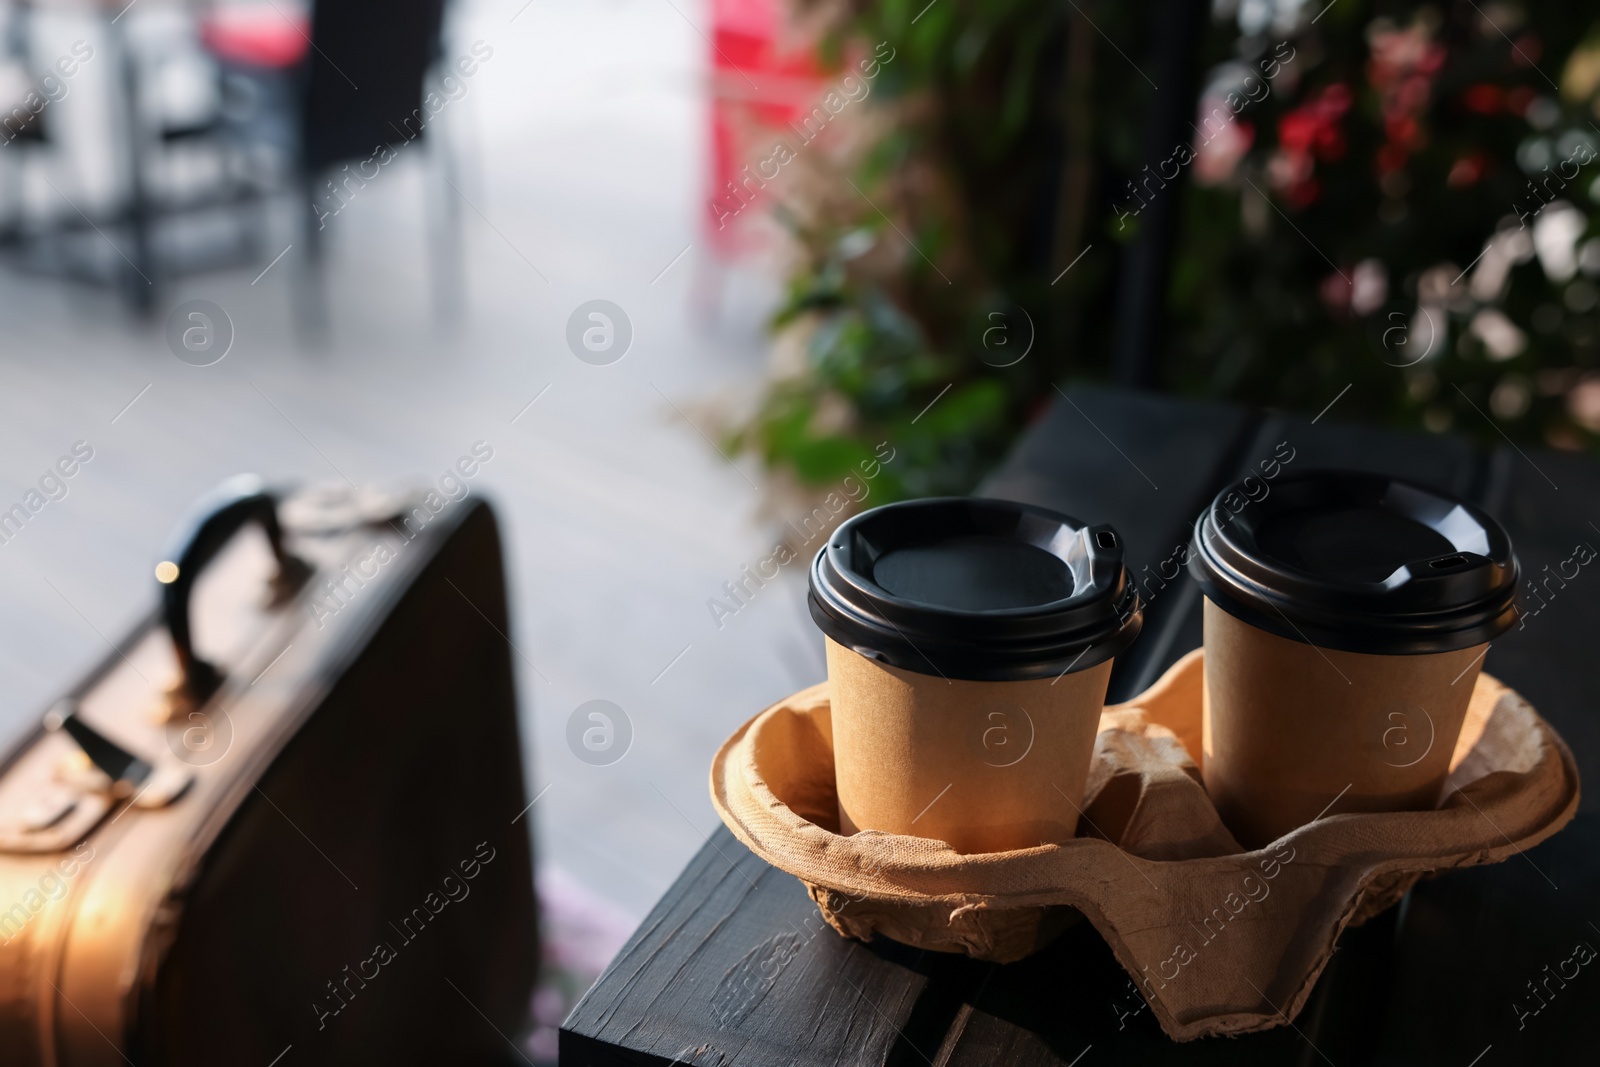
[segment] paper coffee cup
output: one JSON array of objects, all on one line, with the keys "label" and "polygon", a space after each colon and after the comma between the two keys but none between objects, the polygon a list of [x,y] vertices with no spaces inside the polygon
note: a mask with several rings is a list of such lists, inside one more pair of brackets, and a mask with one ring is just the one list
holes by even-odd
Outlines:
[{"label": "paper coffee cup", "polygon": [[1009,502],[959,498],[903,502],[864,512],[841,525],[811,565],[810,609],[826,638],[840,833],[875,830],[942,840],[963,853],[1003,851],[1069,840],[1074,836],[1113,657],[1133,641],[1142,623],[1141,605],[1123,564],[1121,539],[1109,525],[1089,526],[1045,509]]},{"label": "paper coffee cup", "polygon": [[1224,821],[1245,847],[1259,847],[1323,815],[1436,807],[1488,642],[1512,625],[1519,570],[1508,535],[1491,517],[1466,502],[1434,489],[1369,473],[1311,470],[1284,476],[1252,500],[1241,485],[1224,490],[1196,525],[1189,566],[1205,591],[1204,632],[1206,677],[1201,764],[1205,786]]}]

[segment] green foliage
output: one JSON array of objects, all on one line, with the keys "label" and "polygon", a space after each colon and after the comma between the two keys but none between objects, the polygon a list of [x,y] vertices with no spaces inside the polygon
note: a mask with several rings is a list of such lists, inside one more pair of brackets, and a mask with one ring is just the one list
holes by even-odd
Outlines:
[{"label": "green foliage", "polygon": [[[1280,5],[1236,5],[1203,41],[1206,95],[1221,99],[1270,55],[1292,53],[1263,96],[1237,110],[1235,151],[1219,162],[1209,144],[1173,185],[1154,192],[1182,198],[1164,319],[1161,385],[1192,394],[1316,413],[1349,385],[1336,417],[1583,448],[1600,432],[1600,290],[1599,161],[1559,184],[1548,176],[1582,144],[1600,151],[1600,25],[1578,5],[1365,3],[1340,0],[1313,26],[1309,7],[1287,28],[1263,23]],[[1140,157],[1144,116],[1153,92],[1144,74],[1153,5],[1001,0],[854,0],[817,47],[824,60],[842,64],[884,42],[893,47],[864,110],[882,117],[864,151],[839,152],[830,191],[793,190],[778,210],[803,252],[773,327],[804,352],[803,364],[773,382],[757,415],[729,440],[817,487],[834,483],[885,439],[899,451],[883,490],[891,496],[968,492],[1066,378],[1103,376],[1111,347],[1112,280],[1142,225],[1129,180],[1157,162]],[[1576,211],[1580,223],[1565,252],[1576,265],[1565,273],[1532,243],[1558,213]],[[1484,271],[1499,256],[1507,273],[1498,287]]]},{"label": "green foliage", "polygon": [[843,199],[803,191],[788,197],[778,210],[804,254],[773,327],[804,339],[805,368],[772,384],[756,417],[729,440],[811,485],[825,487],[858,451],[888,439],[897,450],[891,494],[965,493],[999,459],[1055,380],[1071,365],[1093,370],[1102,360],[1104,317],[1092,314],[1109,275],[1104,264],[1084,263],[1058,288],[1049,283],[1083,248],[1088,188],[1081,165],[1067,181],[1062,159],[1102,154],[1112,146],[1064,148],[1063,114],[1093,115],[1108,138],[1141,94],[1070,77],[1065,62],[1071,8],[1032,0],[889,1],[855,4],[818,46],[823,62],[843,63],[885,41],[895,50],[872,87],[872,107],[892,116],[865,151],[837,159],[830,184],[845,190]]}]

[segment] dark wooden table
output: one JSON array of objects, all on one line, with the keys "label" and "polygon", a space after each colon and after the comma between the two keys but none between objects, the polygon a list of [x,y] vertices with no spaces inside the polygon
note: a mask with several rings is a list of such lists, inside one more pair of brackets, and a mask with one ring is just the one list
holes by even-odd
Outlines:
[{"label": "dark wooden table", "polygon": [[[1581,941],[1600,951],[1600,823],[1590,795],[1569,827],[1523,857],[1425,880],[1396,909],[1346,934],[1306,1008],[1291,1026],[1242,1037],[1177,1044],[1164,1037],[1093,927],[1083,922],[1041,953],[1014,965],[994,965],[883,943],[848,942],[826,928],[796,878],[770,867],[719,828],[569,1017],[560,1036],[563,1067],[627,1065],[875,1065],[1093,1067],[1097,1064],[1443,1065],[1451,1067],[1596,1063],[1591,1012],[1600,1001],[1600,959],[1565,980],[1551,977]],[[1130,569],[1142,579],[1188,538],[1191,521],[1221,486],[1251,470],[1283,441],[1295,451],[1290,467],[1339,466],[1397,474],[1445,487],[1478,502],[1508,526],[1527,576],[1543,579],[1584,543],[1600,548],[1600,466],[1589,457],[1505,448],[1485,455],[1456,438],[1401,434],[1134,393],[1082,388],[1057,404],[983,487],[982,494],[1031,502],[1118,526],[1128,546]],[[1584,568],[1492,648],[1485,668],[1527,696],[1571,745],[1585,780],[1600,777],[1600,569]],[[1151,596],[1144,634],[1115,665],[1109,701],[1134,695],[1201,640],[1199,591],[1185,574]]]}]

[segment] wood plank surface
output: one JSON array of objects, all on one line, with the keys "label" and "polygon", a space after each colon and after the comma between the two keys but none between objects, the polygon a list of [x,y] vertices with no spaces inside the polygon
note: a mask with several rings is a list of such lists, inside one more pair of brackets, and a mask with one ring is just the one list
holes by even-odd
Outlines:
[{"label": "wood plank surface", "polygon": [[[1567,828],[1521,857],[1492,866],[1451,873],[1418,886],[1407,901],[1377,1064],[1468,1064],[1481,1055],[1480,1067],[1508,1064],[1593,1064],[1591,1012],[1600,999],[1600,960],[1580,967],[1570,962],[1578,942],[1600,952],[1600,804],[1592,791],[1583,794],[1578,816]],[[1588,457],[1504,449],[1494,457],[1485,496],[1511,534],[1527,582],[1541,582],[1555,573],[1542,600],[1525,595],[1523,624],[1495,642],[1484,668],[1522,693],[1561,734],[1576,758],[1583,782],[1600,782],[1600,570],[1600,563],[1578,564],[1574,553],[1579,544],[1600,550],[1600,468]]]},{"label": "wood plank surface", "polygon": [[758,859],[720,827],[565,1022],[559,1042],[563,1067],[596,1067],[613,1064],[666,1065],[846,1065],[920,1062],[921,1050],[934,1048],[949,1016],[926,997],[931,975],[959,960],[886,942],[870,947],[841,938],[823,924],[819,912],[796,879]]}]

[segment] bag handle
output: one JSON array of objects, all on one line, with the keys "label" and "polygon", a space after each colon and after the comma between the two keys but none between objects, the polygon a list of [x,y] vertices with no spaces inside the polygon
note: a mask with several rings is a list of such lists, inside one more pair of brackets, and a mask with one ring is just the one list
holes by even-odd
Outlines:
[{"label": "bag handle", "polygon": [[155,575],[162,588],[161,618],[171,635],[180,671],[180,679],[172,694],[175,702],[197,708],[222,684],[223,672],[194,653],[189,604],[195,581],[226,544],[247,524],[256,523],[263,529],[279,569],[272,581],[273,591],[280,598],[297,588],[311,572],[311,566],[286,551],[277,511],[278,497],[265,489],[260,477],[240,474],[223,482],[216,490],[204,497],[173,537],[170,548],[156,568]]}]

